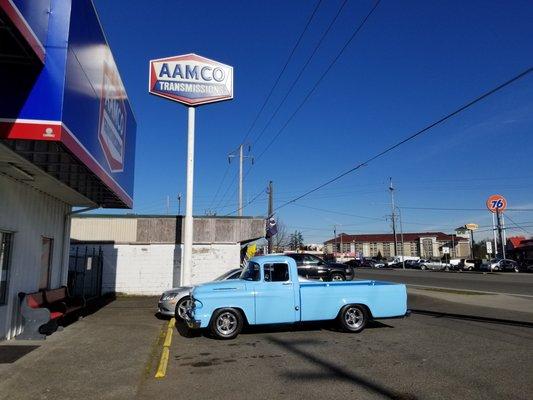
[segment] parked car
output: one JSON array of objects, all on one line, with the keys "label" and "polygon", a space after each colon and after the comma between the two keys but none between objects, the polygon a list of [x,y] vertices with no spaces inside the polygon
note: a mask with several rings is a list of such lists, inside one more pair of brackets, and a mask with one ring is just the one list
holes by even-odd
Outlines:
[{"label": "parked car", "polygon": [[427,270],[425,269],[436,270],[443,270],[449,267],[449,264],[437,259],[432,259],[430,260],[426,260],[422,261],[419,263],[421,271],[422,270]]},{"label": "parked car", "polygon": [[326,281],[338,281],[353,280],[355,275],[353,267],[344,264],[328,262],[312,254],[304,253],[288,253],[284,255],[293,259],[296,263],[299,275],[308,279],[318,279]]},{"label": "parked car", "polygon": [[392,263],[393,262],[391,262],[386,265],[386,268],[403,268],[403,262],[400,261]]},{"label": "parked car", "polygon": [[362,266],[363,262],[362,260],[356,259],[351,259],[353,260],[349,260],[345,262],[344,261],[344,265],[347,265],[353,268],[357,268]]},{"label": "parked car", "polygon": [[419,268],[419,265],[421,260],[419,259],[417,260],[406,260],[405,263],[405,268],[415,269]]},{"label": "parked car", "polygon": [[472,271],[479,268],[480,264],[481,264],[481,260],[469,259],[464,259],[462,264],[462,268],[463,270]]},{"label": "parked car", "polygon": [[365,259],[363,262],[363,266],[373,268],[381,268],[385,267],[385,263],[384,262],[372,259]]},{"label": "parked car", "polygon": [[533,272],[533,259],[523,259],[518,262],[520,272]]},{"label": "parked car", "polygon": [[519,266],[517,262],[513,260],[507,259],[491,259],[491,260],[482,264],[481,269],[483,271],[502,271],[519,272]]},{"label": "parked car", "polygon": [[[193,287],[191,286],[186,286],[182,287],[177,287],[163,292],[158,302],[158,307],[157,309],[158,313],[164,316],[175,316],[183,319],[185,314],[186,309],[190,304],[190,293]],[[228,271],[215,279],[213,281],[220,281],[234,279],[238,279],[242,272],[242,268],[236,268]]]},{"label": "parked car", "polygon": [[362,331],[372,319],[403,317],[407,315],[407,293],[405,284],[378,281],[336,282],[326,283],[314,281],[299,282],[297,265],[292,257],[270,255],[252,258],[237,282],[214,282],[196,286],[192,292],[192,302],[184,317],[190,329],[209,328],[212,335],[218,339],[233,339],[239,334],[245,323],[250,325],[292,323],[307,321],[320,321],[337,319],[341,328],[346,331],[356,333]]},{"label": "parked car", "polygon": [[402,264],[403,267],[403,261],[416,261],[420,260],[420,257],[414,256],[395,256],[392,260],[387,263],[390,264],[396,264],[394,265]]}]

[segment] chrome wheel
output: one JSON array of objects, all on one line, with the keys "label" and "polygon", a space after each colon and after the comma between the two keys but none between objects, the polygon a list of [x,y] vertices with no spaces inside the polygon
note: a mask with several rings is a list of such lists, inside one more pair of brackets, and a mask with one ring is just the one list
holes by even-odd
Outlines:
[{"label": "chrome wheel", "polygon": [[342,275],[338,274],[334,274],[332,277],[332,281],[344,281],[344,277]]},{"label": "chrome wheel", "polygon": [[364,323],[365,316],[361,309],[354,307],[350,307],[345,311],[344,315],[344,319],[347,326],[351,329],[356,330],[360,328]]},{"label": "chrome wheel", "polygon": [[192,306],[192,302],[190,298],[181,299],[179,303],[178,301],[177,309],[177,313],[180,318],[185,319],[185,314],[188,308],[190,308]]},{"label": "chrome wheel", "polygon": [[216,322],[216,329],[218,333],[222,336],[231,336],[236,330],[238,325],[238,321],[236,317],[233,313],[229,312],[224,312],[217,317]]}]

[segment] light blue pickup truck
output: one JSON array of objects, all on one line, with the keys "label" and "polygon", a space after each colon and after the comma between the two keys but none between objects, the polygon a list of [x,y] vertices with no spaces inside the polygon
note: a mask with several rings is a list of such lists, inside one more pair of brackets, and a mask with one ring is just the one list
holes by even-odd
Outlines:
[{"label": "light blue pickup truck", "polygon": [[206,283],[195,287],[192,293],[192,305],[187,309],[185,319],[188,327],[194,329],[209,328],[213,336],[219,339],[233,339],[238,335],[246,322],[250,325],[291,323],[307,321],[321,321],[338,319],[342,329],[349,332],[361,332],[371,319],[404,317],[408,315],[406,285],[387,282],[373,281],[326,282],[301,280],[298,276],[296,263],[291,257],[271,255],[252,258],[238,280]]}]

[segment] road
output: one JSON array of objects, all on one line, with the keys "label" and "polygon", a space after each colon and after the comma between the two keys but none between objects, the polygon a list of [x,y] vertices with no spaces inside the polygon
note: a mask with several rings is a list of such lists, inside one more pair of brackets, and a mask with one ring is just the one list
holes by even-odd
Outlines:
[{"label": "road", "polygon": [[431,271],[409,270],[367,269],[356,269],[356,278],[361,279],[384,280],[412,285],[417,285],[446,288],[483,291],[491,292],[533,296],[533,274],[519,273],[498,273],[488,274],[464,272],[445,272]]},{"label": "road", "polygon": [[[410,399],[527,399],[533,391],[533,383],[531,379],[533,343],[533,329],[499,323],[415,314],[409,318],[398,320],[384,320],[359,334],[340,333],[330,324],[314,324],[295,327],[272,327],[249,330],[232,341],[218,341],[202,335],[190,339],[175,334],[171,348],[167,374],[164,379],[146,381],[138,394],[138,398],[171,398],[177,396],[188,399],[229,398],[236,400],[293,398],[298,399]],[[410,308],[427,308],[425,296],[410,297]],[[446,310],[446,304],[439,307]]]}]

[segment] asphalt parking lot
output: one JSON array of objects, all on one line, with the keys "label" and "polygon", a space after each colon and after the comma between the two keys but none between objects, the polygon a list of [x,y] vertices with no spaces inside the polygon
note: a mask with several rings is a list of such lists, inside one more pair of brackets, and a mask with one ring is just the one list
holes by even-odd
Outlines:
[{"label": "asphalt parking lot", "polygon": [[55,333],[43,342],[4,342],[0,344],[0,356],[4,347],[35,345],[18,359],[0,364],[0,399],[79,399],[83,398],[114,399],[208,398],[257,399],[287,398],[326,399],[330,398],[385,399],[528,399],[533,391],[533,323],[508,320],[509,311],[445,301],[432,296],[409,294],[409,308],[428,310],[430,314],[416,313],[406,319],[382,320],[359,334],[340,333],[332,324],[310,324],[295,326],[274,326],[247,330],[233,341],[216,341],[203,334],[192,337],[181,336],[178,329],[173,329],[168,361],[163,378],[156,378],[169,321],[157,319],[153,312],[157,298],[120,298],[93,314]]},{"label": "asphalt parking lot", "polygon": [[[222,398],[247,399],[252,398],[265,399],[280,398],[333,399],[346,398],[369,399],[512,399],[528,399],[533,391],[532,371],[533,333],[532,328],[490,322],[414,314],[409,319],[379,321],[359,335],[338,332],[331,324],[315,324],[292,327],[272,327],[250,330],[233,341],[217,341],[203,335],[191,338],[175,335],[171,348],[166,379],[146,381],[139,394],[141,398],[152,398],[154,393],[165,396],[176,394],[188,399]],[[424,296],[410,296],[410,307],[427,308],[425,302],[436,303]]]}]

